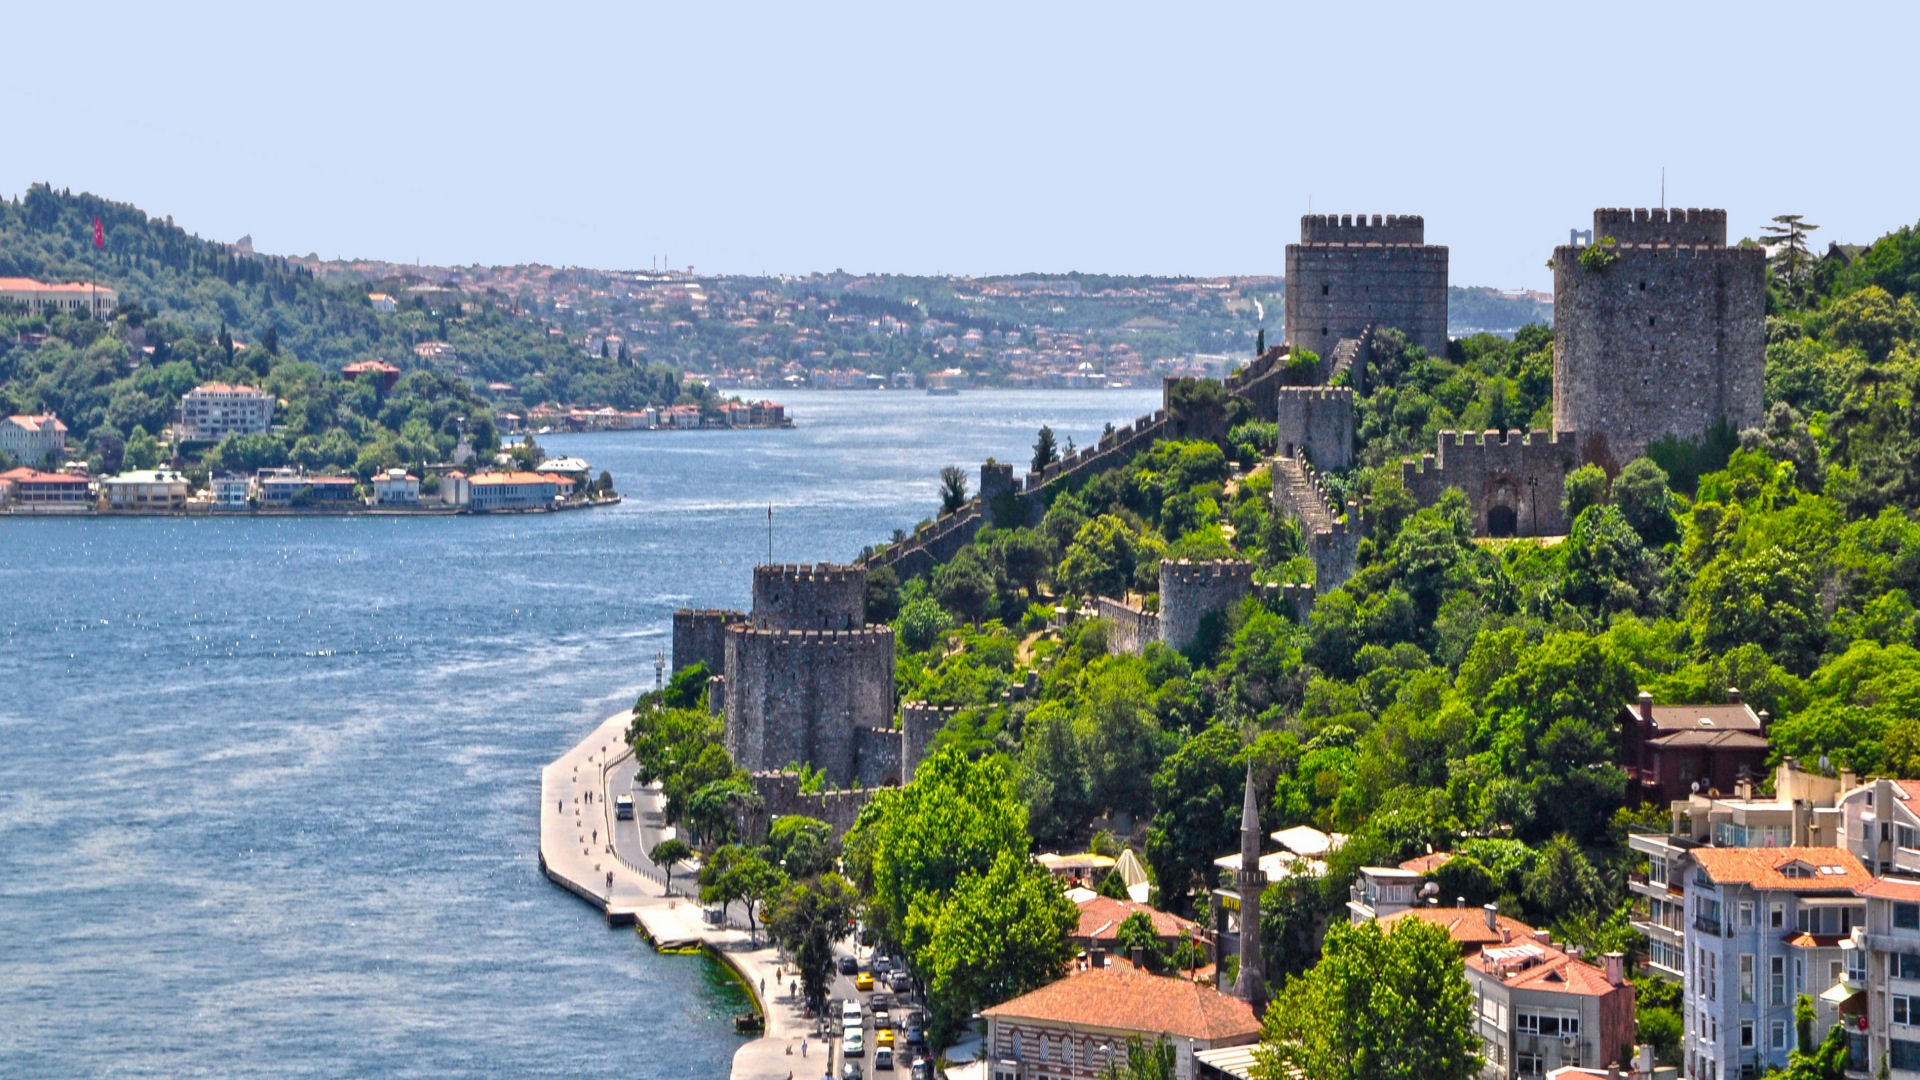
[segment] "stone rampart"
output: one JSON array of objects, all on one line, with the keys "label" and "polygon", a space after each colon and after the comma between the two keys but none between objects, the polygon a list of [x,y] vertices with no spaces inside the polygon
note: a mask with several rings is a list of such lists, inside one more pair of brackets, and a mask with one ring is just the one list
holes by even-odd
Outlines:
[{"label": "stone rampart", "polygon": [[[1722,421],[1738,429],[1756,425],[1763,419],[1766,273],[1763,250],[1653,239],[1655,222],[1648,221],[1643,242],[1617,242],[1604,265],[1588,267],[1580,257],[1591,248],[1559,247],[1554,254],[1555,301],[1553,429],[1577,434],[1580,457],[1613,473],[1661,438],[1696,439]],[[1703,241],[1725,233],[1724,212],[1690,212],[1679,227],[1669,219],[1659,234]],[[1694,213],[1720,216],[1696,223]]]},{"label": "stone rampart", "polygon": [[1315,586],[1310,583],[1262,583],[1258,587],[1262,603],[1270,609],[1287,615],[1303,626],[1308,624],[1316,596]]},{"label": "stone rampart", "polygon": [[823,564],[760,565],[754,568],[752,626],[764,630],[857,630],[865,625],[866,567]]},{"label": "stone rampart", "polygon": [[1334,501],[1311,464],[1298,458],[1278,457],[1272,463],[1274,474],[1273,502],[1275,509],[1298,523],[1308,556],[1315,566],[1316,584],[1319,591],[1331,591],[1350,579],[1356,568],[1359,542],[1367,534],[1367,521],[1361,507],[1350,501],[1343,506],[1344,516],[1336,516]]},{"label": "stone rampart", "polygon": [[1370,221],[1368,215],[1307,214],[1301,217],[1301,243],[1383,244],[1424,245],[1424,218],[1419,215],[1372,215]]},{"label": "stone rampart", "polygon": [[1284,457],[1302,456],[1322,470],[1346,469],[1352,463],[1354,436],[1353,390],[1346,387],[1315,387],[1285,386],[1276,389],[1274,414],[1278,427],[1278,453]]},{"label": "stone rampart", "polygon": [[1285,337],[1292,349],[1308,349],[1328,358],[1343,339],[1363,340],[1368,327],[1394,327],[1433,355],[1444,355],[1447,345],[1448,248],[1424,243],[1424,220],[1418,216],[1380,217],[1367,221],[1364,215],[1308,215],[1302,218],[1301,242],[1285,248]]},{"label": "stone rampart", "polygon": [[934,706],[923,701],[903,703],[900,710],[901,720],[900,728],[902,781],[911,781],[920,763],[924,761],[935,738],[959,711],[955,706]]},{"label": "stone rampart", "polygon": [[1245,560],[1227,559],[1196,561],[1182,560],[1161,560],[1159,568],[1159,624],[1161,640],[1176,651],[1187,648],[1198,634],[1202,622],[1208,615],[1229,611],[1253,590],[1253,565]]},{"label": "stone rampart", "polygon": [[1600,208],[1593,212],[1593,235],[1595,242],[1609,236],[1621,244],[1674,244],[1726,246],[1727,213],[1724,209],[1674,208]]},{"label": "stone rampart", "polygon": [[1283,386],[1287,371],[1286,362],[1291,355],[1289,347],[1284,344],[1268,348],[1245,367],[1228,375],[1222,382],[1228,392],[1249,401],[1255,417],[1266,418],[1273,416],[1276,406],[1275,395]]},{"label": "stone rampart", "polygon": [[710,674],[724,675],[725,632],[728,625],[746,620],[744,612],[716,609],[679,609],[673,614],[672,635],[672,667],[676,672],[699,663],[705,663]]},{"label": "stone rampart", "polygon": [[1109,623],[1107,642],[1109,653],[1139,655],[1149,643],[1161,640],[1161,626],[1159,616],[1128,604],[1123,600],[1101,596],[1095,598],[1093,605],[1099,617]]},{"label": "stone rampart", "polygon": [[1435,453],[1402,463],[1402,483],[1420,505],[1433,505],[1447,488],[1460,488],[1472,507],[1475,533],[1481,536],[1526,536],[1563,535],[1568,527],[1560,503],[1566,475],[1579,465],[1574,434],[1536,430],[1527,433],[1490,431],[1474,435],[1449,430],[1440,432]]},{"label": "stone rampart", "polygon": [[805,763],[824,772],[831,783],[845,786],[859,778],[857,729],[892,726],[894,672],[894,634],[889,626],[869,626],[855,630],[765,630],[743,624],[728,627],[725,659],[726,745],[736,764],[751,771],[783,768],[790,763]]},{"label": "stone rampart", "polygon": [[898,786],[902,783],[902,733],[889,726],[880,728],[857,728],[855,734],[856,780],[863,787]]},{"label": "stone rampart", "polygon": [[751,774],[751,784],[762,801],[762,807],[748,822],[749,839],[763,841],[774,817],[799,815],[822,821],[830,827],[836,839],[841,838],[855,823],[872,794],[871,789],[827,791],[805,794],[801,790],[801,778],[797,773],[783,770],[763,770]]}]

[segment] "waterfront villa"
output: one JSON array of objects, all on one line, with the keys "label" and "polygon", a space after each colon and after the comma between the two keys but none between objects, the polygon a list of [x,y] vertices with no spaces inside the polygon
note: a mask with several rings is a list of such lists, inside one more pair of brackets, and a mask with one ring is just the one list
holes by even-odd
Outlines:
[{"label": "waterfront villa", "polygon": [[186,504],[190,491],[188,480],[181,474],[170,469],[128,471],[101,480],[102,495],[108,507],[115,510],[179,510]]},{"label": "waterfront villa", "polygon": [[989,1026],[984,1050],[990,1080],[1094,1080],[1110,1062],[1124,1060],[1128,1038],[1140,1038],[1150,1043],[1165,1037],[1175,1047],[1178,1080],[1193,1080],[1200,1075],[1199,1051],[1256,1043],[1262,1026],[1248,1003],[1210,987],[1178,977],[1152,975],[1118,959],[1108,963],[1095,951],[1091,966],[1009,1001],[981,1011]]},{"label": "waterfront villa", "polygon": [[8,455],[17,463],[31,465],[42,463],[51,457],[56,460],[65,453],[67,427],[53,413],[12,415],[0,421],[0,451]]},{"label": "waterfront villa", "polygon": [[416,507],[420,504],[420,480],[403,469],[395,468],[373,478],[374,505],[383,506]]},{"label": "waterfront villa", "polygon": [[226,473],[213,477],[210,482],[213,510],[245,510],[249,508],[249,499],[253,491],[251,478],[243,474]]},{"label": "waterfront villa", "polygon": [[261,505],[279,507],[317,505],[334,505],[351,502],[354,497],[355,481],[350,477],[305,475],[293,470],[273,470],[262,475],[257,483]]},{"label": "waterfront villa", "polygon": [[72,314],[85,313],[102,319],[117,309],[117,290],[93,282],[43,283],[30,278],[0,277],[0,300],[11,300],[24,306],[31,315],[61,312]]},{"label": "waterfront villa", "polygon": [[91,507],[92,500],[88,478],[64,473],[48,473],[23,466],[0,474],[0,481],[8,490],[8,498],[13,506],[28,509],[86,510]]},{"label": "waterfront villa", "polygon": [[174,432],[179,440],[219,440],[231,434],[251,434],[267,431],[271,424],[275,401],[271,394],[250,386],[213,383],[197,387],[183,395],[180,420]]},{"label": "waterfront villa", "polygon": [[559,488],[558,480],[554,476],[528,472],[479,473],[468,480],[468,506],[475,512],[503,510],[548,509],[553,507]]}]

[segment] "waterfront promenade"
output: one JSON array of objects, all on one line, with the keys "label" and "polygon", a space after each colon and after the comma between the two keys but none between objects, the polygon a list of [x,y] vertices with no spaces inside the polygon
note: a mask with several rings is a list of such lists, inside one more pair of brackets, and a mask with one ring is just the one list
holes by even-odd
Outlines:
[{"label": "waterfront promenade", "polygon": [[[732,1060],[732,1080],[812,1080],[827,1075],[832,1063],[832,1045],[815,1038],[801,1051],[809,1029],[800,997],[787,991],[795,975],[762,934],[757,945],[743,927],[709,925],[704,921],[694,871],[685,863],[675,868],[669,896],[667,876],[644,855],[667,832],[658,789],[635,787],[632,757],[623,740],[631,715],[623,711],[608,719],[542,771],[541,865],[549,879],[602,910],[611,924],[636,924],[658,948],[704,948],[738,972],[754,995],[765,1018],[764,1035],[743,1045]],[[614,798],[629,793],[635,797],[635,820],[615,821]],[[745,914],[737,904],[732,914]]]}]

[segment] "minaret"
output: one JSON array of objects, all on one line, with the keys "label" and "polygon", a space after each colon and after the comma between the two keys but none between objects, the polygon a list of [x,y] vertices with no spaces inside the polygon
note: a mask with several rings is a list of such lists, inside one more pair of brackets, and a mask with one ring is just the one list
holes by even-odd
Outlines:
[{"label": "minaret", "polygon": [[1253,766],[1249,759],[1246,778],[1241,835],[1241,864],[1233,877],[1240,898],[1239,973],[1234,994],[1250,1004],[1256,1016],[1263,1014],[1267,1001],[1267,987],[1260,947],[1260,897],[1267,883],[1266,875],[1259,868],[1261,829]]}]

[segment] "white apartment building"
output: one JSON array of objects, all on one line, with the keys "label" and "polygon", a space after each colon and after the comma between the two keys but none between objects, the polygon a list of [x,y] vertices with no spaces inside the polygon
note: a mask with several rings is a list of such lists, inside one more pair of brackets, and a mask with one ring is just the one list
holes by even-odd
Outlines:
[{"label": "white apartment building", "polygon": [[88,314],[95,318],[104,318],[117,309],[117,291],[109,287],[90,282],[44,283],[28,278],[0,277],[0,300],[9,300],[22,304],[31,314]]},{"label": "white apartment building", "polygon": [[[1858,890],[1866,903],[1866,926],[1855,928],[1849,943],[1845,998],[1837,1003],[1840,1014],[1855,1022],[1849,1024],[1850,1071],[1878,1077],[1883,1069],[1889,1077],[1920,1077],[1920,879],[1882,878]],[[1867,1017],[1867,1031],[1858,1030],[1857,1016]]]},{"label": "white apartment building", "polygon": [[176,430],[177,440],[219,440],[231,434],[250,434],[268,431],[271,424],[275,400],[271,394],[249,386],[214,383],[200,386],[184,395],[181,408],[181,418]]},{"label": "white apartment building", "polygon": [[249,499],[253,492],[252,478],[244,474],[227,473],[213,477],[210,482],[212,507],[217,510],[249,510]]},{"label": "white apartment building", "polygon": [[1866,923],[1866,901],[1855,891],[1874,883],[1866,868],[1849,851],[1834,847],[1700,847],[1686,851],[1684,894],[1683,1062],[1686,1075],[1697,1080],[1741,1080],[1784,1066],[1793,1040],[1795,996],[1805,993],[1817,1002],[1816,1037],[1836,1021],[1847,973],[1847,954],[1854,929]]},{"label": "white apartment building", "polygon": [[68,429],[53,413],[12,415],[0,421],[0,452],[4,452],[20,465],[36,466],[51,456],[57,460],[64,455]]},{"label": "white apartment building", "polygon": [[373,502],[378,506],[418,507],[420,503],[420,479],[396,467],[374,477],[372,484],[374,493]]}]

